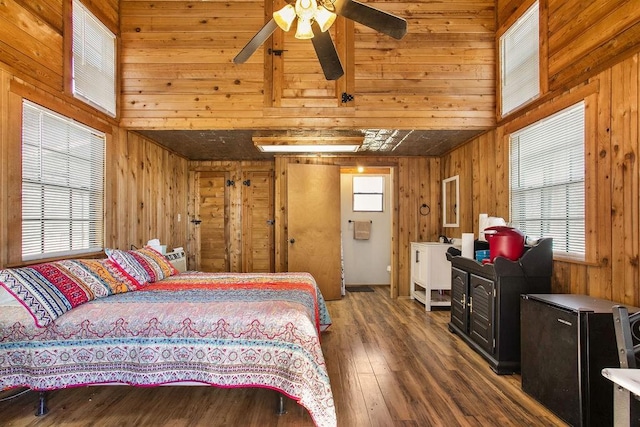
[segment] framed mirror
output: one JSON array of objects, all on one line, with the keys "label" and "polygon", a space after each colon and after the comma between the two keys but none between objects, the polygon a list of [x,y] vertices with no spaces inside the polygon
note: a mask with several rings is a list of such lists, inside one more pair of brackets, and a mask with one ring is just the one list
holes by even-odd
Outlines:
[{"label": "framed mirror", "polygon": [[443,180],[443,190],[442,188],[443,196],[443,227],[459,227],[459,208],[458,210],[459,202],[459,177],[458,175],[450,177]]}]

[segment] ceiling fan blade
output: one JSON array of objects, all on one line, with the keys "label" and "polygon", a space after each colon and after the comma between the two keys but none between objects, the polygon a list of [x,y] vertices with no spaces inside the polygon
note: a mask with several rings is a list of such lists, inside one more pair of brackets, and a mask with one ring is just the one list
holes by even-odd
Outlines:
[{"label": "ceiling fan blade", "polygon": [[232,61],[237,64],[241,64],[247,61],[253,54],[273,33],[278,27],[278,25],[273,18],[263,26],[254,36],[247,44],[236,56]]},{"label": "ceiling fan blade", "polygon": [[344,73],[342,65],[329,31],[322,32],[318,24],[315,21],[312,25],[314,36],[311,40],[317,56],[327,80],[336,80],[341,77]]},{"label": "ceiling fan blade", "polygon": [[336,0],[334,4],[336,10],[336,14],[340,15],[397,39],[401,39],[407,32],[407,20],[354,0]]}]

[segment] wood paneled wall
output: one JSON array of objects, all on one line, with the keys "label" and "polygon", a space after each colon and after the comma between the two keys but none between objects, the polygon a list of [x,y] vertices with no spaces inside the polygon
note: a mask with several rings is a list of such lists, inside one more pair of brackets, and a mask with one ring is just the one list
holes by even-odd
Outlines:
[{"label": "wood paneled wall", "polygon": [[107,151],[107,161],[106,182],[108,187],[107,196],[106,246],[127,249],[132,245],[141,248],[149,239],[157,238],[171,250],[174,246],[187,248],[188,214],[187,210],[188,196],[188,161],[136,133],[119,129]]},{"label": "wood paneled wall", "polygon": [[[543,50],[549,54],[543,60],[547,62],[548,84],[551,91],[565,89],[581,82],[587,76],[593,75],[613,66],[616,62],[632,54],[636,48],[640,39],[640,31],[639,6],[637,0],[621,0],[617,1],[599,0],[588,1],[574,0],[539,0],[540,9],[544,14],[540,25],[548,30],[542,34]],[[497,29],[501,28],[513,21],[515,13],[523,2],[519,0],[496,0]]]},{"label": "wood paneled wall", "polygon": [[[408,33],[400,42],[361,25],[337,20],[334,34],[346,74],[335,83],[324,80],[309,41],[296,39],[278,29],[268,47],[285,50],[282,56],[271,56],[261,47],[246,64],[234,65],[232,59],[264,23],[272,4],[245,0],[215,0],[206,2],[121,0],[122,66],[122,124],[131,128],[181,129],[257,129],[326,128],[356,129],[365,128],[436,129],[488,129],[495,124],[495,21],[493,0],[444,2],[420,1],[364,1],[408,20]],[[354,101],[341,103],[342,92],[354,95]]]},{"label": "wood paneled wall", "polygon": [[[2,124],[0,134],[0,160],[3,166],[0,178],[0,202],[2,206],[0,213],[0,267],[21,264],[21,218],[20,214],[21,188],[21,156],[20,123],[22,99],[27,99],[105,132],[107,136],[105,182],[105,246],[127,249],[133,245],[141,248],[150,238],[158,238],[170,247],[186,246],[187,192],[187,160],[132,132],[110,125],[96,116],[77,108],[63,97],[20,82],[18,77],[3,69],[0,63],[0,116]],[[177,221],[179,213],[182,221]]]},{"label": "wood paneled wall", "polygon": [[594,261],[582,263],[556,260],[554,264],[553,292],[586,294],[640,307],[640,172],[636,155],[640,150],[640,66],[640,54],[635,54],[568,91],[558,95],[521,117],[513,120],[461,147],[442,159],[444,174],[460,174],[470,193],[461,204],[462,224],[461,231],[478,233],[478,214],[483,212],[509,218],[509,181],[508,134],[517,128],[553,113],[565,105],[579,99],[587,99],[587,150],[586,154],[587,194],[587,224],[593,224],[587,231],[587,239],[594,254]]},{"label": "wood paneled wall", "polygon": [[[0,3],[0,235],[0,267],[21,264],[20,219],[20,133],[21,99],[28,99],[73,119],[103,131],[107,134],[105,243],[107,247],[129,248],[131,244],[140,247],[151,238],[159,238],[170,247],[186,246],[187,186],[187,160],[130,131],[120,128],[116,121],[70,96],[63,36],[72,0],[17,1],[9,0]],[[115,33],[119,32],[119,0],[96,1],[84,0],[85,4]],[[180,213],[182,222],[176,221]]]},{"label": "wood paneled wall", "polygon": [[549,85],[551,89],[558,89],[569,83],[579,80],[582,75],[601,71],[613,65],[615,58],[628,53],[630,48],[637,46],[640,36],[639,3],[635,0],[601,1],[586,2],[574,0],[546,0],[548,4],[548,63]]},{"label": "wood paneled wall", "polygon": [[[15,97],[35,97],[82,121],[88,119],[109,132],[107,245],[119,247],[138,246],[155,236],[171,246],[187,246],[188,161],[125,129],[196,129],[325,128],[488,129],[486,133],[441,158],[280,157],[276,159],[276,269],[286,269],[286,163],[301,162],[392,167],[394,180],[394,295],[408,296],[409,270],[409,241],[435,239],[444,230],[449,236],[477,230],[477,216],[481,212],[508,217],[508,133],[527,120],[546,115],[568,99],[589,96],[588,113],[595,126],[587,133],[591,142],[587,165],[590,187],[596,186],[597,200],[587,201],[594,226],[588,230],[590,240],[598,244],[591,263],[554,262],[554,291],[590,294],[640,306],[638,267],[640,223],[638,153],[640,16],[636,1],[539,0],[545,15],[543,88],[548,89],[537,101],[501,120],[495,128],[495,35],[523,2],[511,0],[376,2],[378,7],[408,18],[409,34],[399,42],[361,26],[341,24],[338,48],[346,57],[346,80],[336,82],[336,97],[343,88],[353,91],[354,101],[344,104],[328,98],[331,90],[323,84],[319,93],[316,78],[296,77],[295,68],[280,82],[274,69],[287,65],[286,51],[280,64],[261,49],[244,65],[234,65],[231,60],[265,21],[264,5],[248,0],[197,2],[128,0],[84,1],[122,40],[120,123],[70,97],[63,36],[71,0],[7,0],[0,3],[0,203],[0,266],[7,265],[19,250],[10,235],[16,231],[16,178],[6,166],[17,156],[11,128],[16,122]],[[461,228],[441,229],[441,179],[456,174],[461,176]],[[431,207],[430,215],[421,216],[418,209],[424,202]],[[274,94],[289,101],[274,104]],[[292,52],[306,60],[297,46]]]},{"label": "wood paneled wall", "polygon": [[[65,41],[63,35],[66,27],[70,21],[71,0],[7,0],[0,3],[0,61],[11,67],[20,78],[41,86],[46,86],[57,92],[70,91],[70,80],[65,81],[64,61],[66,57],[64,50]],[[86,0],[82,2],[115,34],[119,34],[119,0]]]},{"label": "wood paneled wall", "polygon": [[[503,119],[498,127],[443,157],[443,177],[459,174],[461,178],[461,232],[478,232],[478,215],[482,213],[509,218],[509,157],[508,135],[515,130],[549,115],[565,106],[582,99],[586,101],[587,242],[589,254],[587,262],[554,261],[553,292],[585,294],[640,306],[639,246],[640,234],[640,176],[636,159],[639,146],[639,89],[638,52],[640,48],[640,10],[634,1],[611,2],[603,0],[588,2],[576,0],[540,0],[543,30],[542,37],[542,76],[547,79],[540,85],[545,91],[538,100]],[[514,20],[514,14],[523,3],[512,0],[497,0],[496,5],[497,26],[500,31]]]}]

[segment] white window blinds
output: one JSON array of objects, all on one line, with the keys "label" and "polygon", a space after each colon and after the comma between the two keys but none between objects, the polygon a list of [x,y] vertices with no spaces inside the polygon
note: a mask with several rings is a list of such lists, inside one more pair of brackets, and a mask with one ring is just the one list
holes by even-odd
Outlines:
[{"label": "white window blinds", "polygon": [[23,101],[22,150],[22,260],[29,260],[103,250],[104,163],[105,135],[30,102]]},{"label": "white window blinds", "polygon": [[536,2],[503,35],[500,39],[501,61],[501,77],[502,111],[503,116],[536,97],[540,92],[539,75],[539,24],[538,3]]},{"label": "white window blinds", "polygon": [[115,117],[116,109],[116,77],[115,36],[77,0],[73,0],[73,94],[78,98],[102,110]]},{"label": "white window blinds", "polygon": [[582,102],[538,122],[511,135],[511,158],[510,162],[511,190],[511,223],[529,236],[553,238],[554,252],[565,253],[584,260],[585,250],[585,158],[584,103]]}]

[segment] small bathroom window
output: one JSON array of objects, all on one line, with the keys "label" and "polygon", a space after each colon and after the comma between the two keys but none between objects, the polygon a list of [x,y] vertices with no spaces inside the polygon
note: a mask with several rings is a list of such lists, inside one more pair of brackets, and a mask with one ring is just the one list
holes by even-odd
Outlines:
[{"label": "small bathroom window", "polygon": [[385,184],[383,176],[353,176],[353,212],[383,212],[384,200],[384,190]]}]

